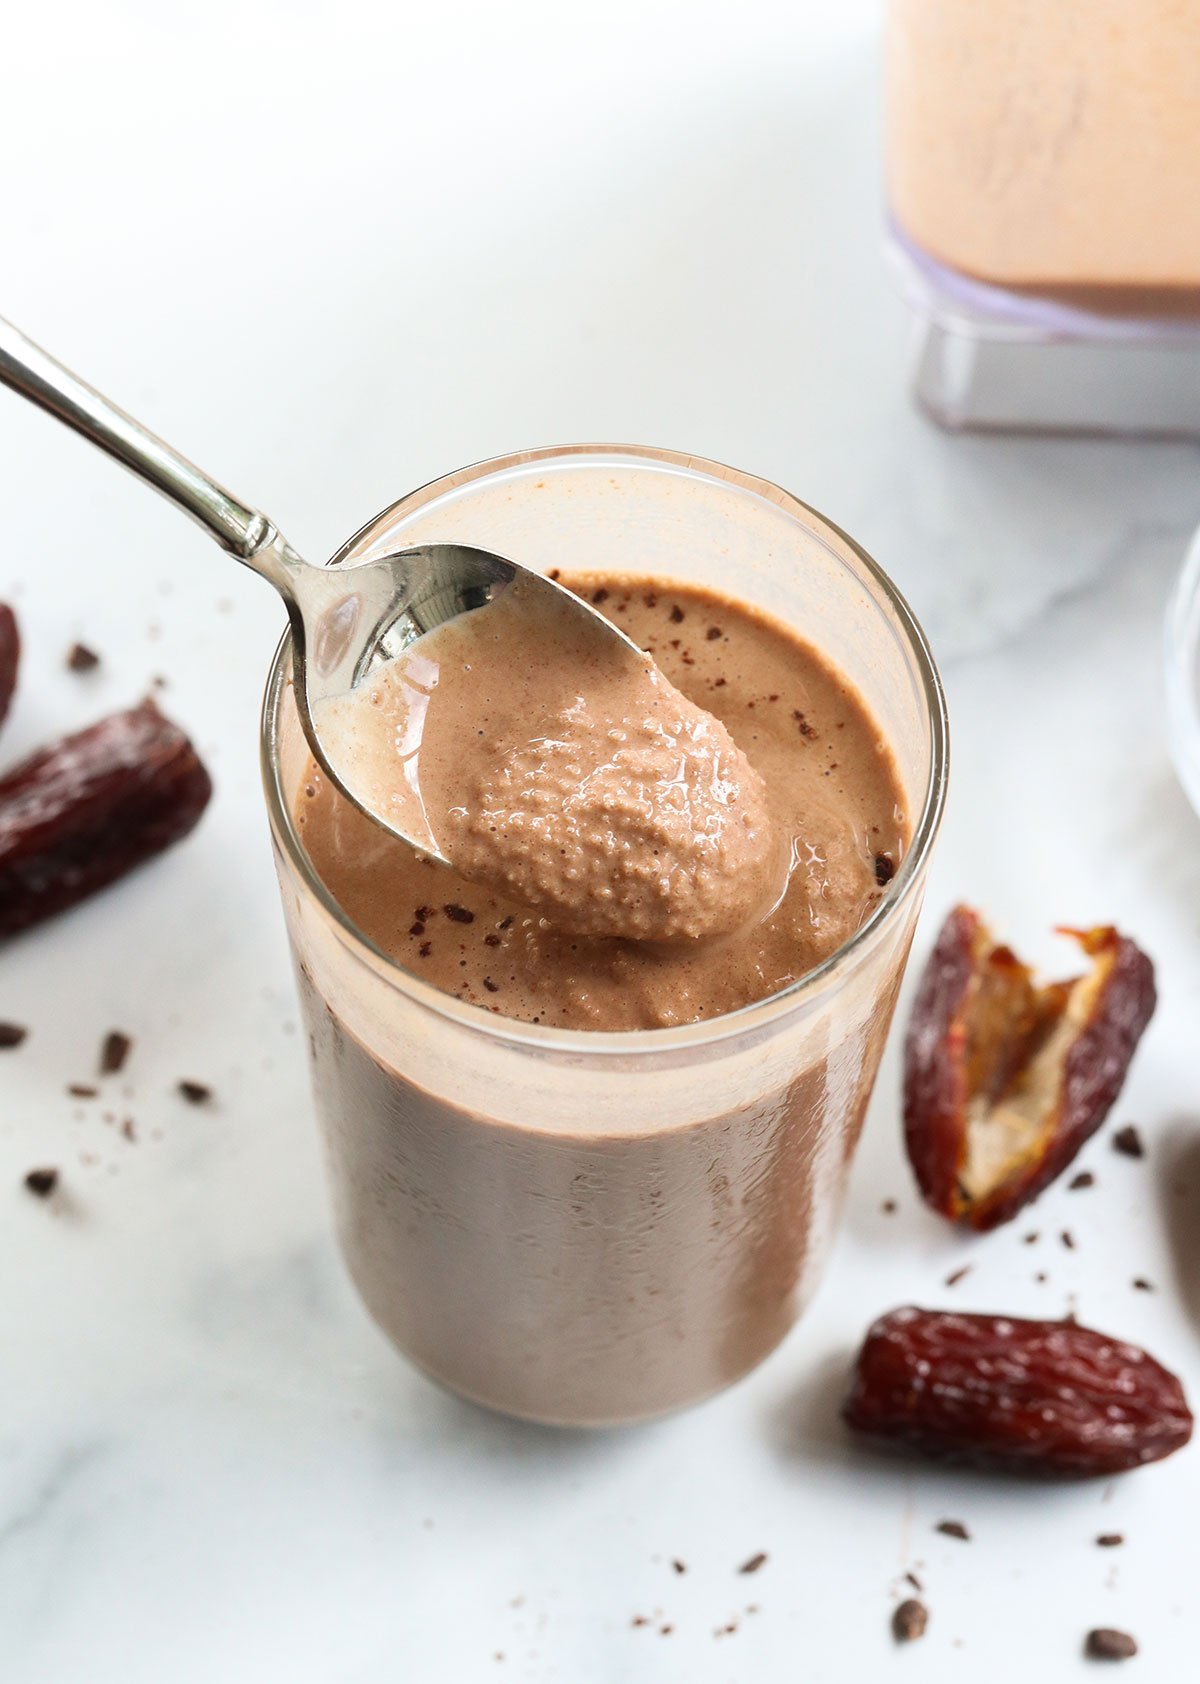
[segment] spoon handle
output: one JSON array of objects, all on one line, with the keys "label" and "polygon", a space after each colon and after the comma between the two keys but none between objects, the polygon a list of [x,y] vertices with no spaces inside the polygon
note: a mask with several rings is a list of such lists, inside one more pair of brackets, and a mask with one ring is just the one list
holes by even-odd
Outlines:
[{"label": "spoon handle", "polygon": [[244,505],[213,480],[27,338],[15,327],[0,317],[0,382],[22,395],[113,457],[197,521],[222,547],[249,562],[266,546],[279,539],[275,527],[264,515]]}]

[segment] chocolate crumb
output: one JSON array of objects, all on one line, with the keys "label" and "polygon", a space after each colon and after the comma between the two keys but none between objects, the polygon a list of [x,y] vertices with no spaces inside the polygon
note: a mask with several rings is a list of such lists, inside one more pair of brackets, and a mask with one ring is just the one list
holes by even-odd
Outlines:
[{"label": "chocolate crumb", "polygon": [[972,1266],[971,1264],[966,1264],[951,1272],[946,1278],[943,1284],[947,1287],[952,1287],[959,1283],[970,1271]]},{"label": "chocolate crumb", "polygon": [[1145,1292],[1153,1292],[1155,1289],[1152,1283],[1145,1277],[1135,1277],[1132,1283],[1133,1289]]},{"label": "chocolate crumb", "polygon": [[599,587],[593,591],[591,599],[594,605],[599,605],[608,600],[610,593],[608,589],[604,587]]},{"label": "chocolate crumb", "polygon": [[552,581],[558,581],[561,577],[561,569],[557,568],[548,569],[547,577]]},{"label": "chocolate crumb", "polygon": [[72,1097],[84,1099],[98,1098],[99,1091],[95,1086],[88,1084],[73,1083],[68,1085],[66,1091]]},{"label": "chocolate crumb", "polygon": [[1068,1190],[1082,1190],[1093,1187],[1095,1183],[1095,1175],[1089,1171],[1081,1171],[1072,1178],[1068,1185]]},{"label": "chocolate crumb", "polygon": [[113,1030],[107,1034],[102,1044],[100,1062],[100,1074],[107,1075],[119,1073],[125,1064],[133,1044],[131,1038],[122,1032]]},{"label": "chocolate crumb", "polygon": [[66,659],[66,664],[69,670],[76,673],[81,673],[93,670],[100,664],[100,656],[93,650],[81,642],[76,642],[69,650]]},{"label": "chocolate crumb", "polygon": [[1135,1125],[1127,1124],[1118,1129],[1112,1139],[1113,1148],[1120,1154],[1136,1159],[1145,1157],[1145,1149],[1138,1130]]},{"label": "chocolate crumb", "polygon": [[970,1541],[971,1536],[966,1526],[958,1520],[946,1519],[937,1523],[935,1530],[940,1534],[962,1541]]},{"label": "chocolate crumb", "polygon": [[424,935],[426,927],[424,922],[418,920],[411,925],[408,932],[410,936],[415,938]]},{"label": "chocolate crumb", "polygon": [[646,607],[651,609],[657,606],[658,600],[657,594],[653,592],[648,592],[643,595],[643,600]]},{"label": "chocolate crumb", "polygon": [[659,1635],[664,1636],[672,1635],[674,1629],[673,1625],[669,1624],[665,1624],[659,1628]]},{"label": "chocolate crumb", "polygon": [[511,927],[514,921],[514,915],[509,915],[502,920],[498,927],[502,932]]},{"label": "chocolate crumb", "polygon": [[874,869],[876,882],[880,887],[884,887],[893,879],[895,872],[895,864],[890,855],[882,852],[875,856],[874,863]]},{"label": "chocolate crumb", "polygon": [[212,1097],[212,1089],[205,1084],[190,1079],[182,1079],[177,1084],[177,1091],[189,1104],[196,1105],[204,1104],[210,1101]]},{"label": "chocolate crumb", "polygon": [[1039,1231],[1033,1231],[1026,1233],[1023,1237],[1023,1244],[1030,1245],[1037,1243],[1040,1237]]},{"label": "chocolate crumb", "polygon": [[455,922],[463,924],[469,924],[473,922],[475,916],[473,912],[463,906],[453,903],[449,903],[444,906],[443,910],[448,918]]},{"label": "chocolate crumb", "polygon": [[681,1559],[673,1559],[671,1565],[676,1574],[683,1575],[687,1570],[686,1565]]},{"label": "chocolate crumb", "polygon": [[1125,1543],[1124,1535],[1120,1533],[1105,1533],[1097,1536],[1095,1542],[1099,1547],[1106,1548],[1119,1547]]},{"label": "chocolate crumb", "polygon": [[122,1120],[120,1132],[125,1139],[132,1143],[136,1143],[137,1138],[136,1125],[132,1117],[127,1116]]},{"label": "chocolate crumb", "polygon": [[499,985],[490,978],[485,976],[483,979],[483,985],[487,991],[494,993],[499,991]]},{"label": "chocolate crumb", "polygon": [[484,944],[492,948],[502,945],[500,937],[493,932],[489,932],[484,938]]},{"label": "chocolate crumb", "polygon": [[710,626],[706,633],[706,640],[711,642],[720,639],[723,634],[721,628],[717,626]]},{"label": "chocolate crumb", "polygon": [[897,1201],[893,1198],[887,1198],[882,1201],[880,1208],[882,1212],[889,1215],[896,1213],[898,1206]]},{"label": "chocolate crumb", "polygon": [[739,1574],[744,1575],[753,1574],[760,1570],[769,1558],[765,1552],[758,1552],[742,1564],[737,1570]]},{"label": "chocolate crumb", "polygon": [[43,1199],[49,1197],[57,1186],[59,1175],[57,1168],[36,1168],[28,1172],[24,1178],[24,1184],[28,1191],[38,1197]]},{"label": "chocolate crumb", "polygon": [[816,740],[817,734],[815,730],[808,722],[805,714],[800,710],[793,710],[793,718],[797,723],[800,734],[805,740]]},{"label": "chocolate crumb", "polygon": [[679,624],[683,622],[685,617],[684,611],[678,605],[674,605],[671,610],[669,617],[672,623]]},{"label": "chocolate crumb", "polygon": [[423,958],[428,957],[432,951],[432,942],[428,940],[421,942],[418,950],[419,956]]},{"label": "chocolate crumb", "polygon": [[416,908],[414,914],[415,920],[419,922],[426,922],[435,915],[436,909],[431,907],[422,905]]},{"label": "chocolate crumb", "polygon": [[0,1049],[8,1050],[19,1046],[26,1040],[28,1033],[27,1028],[10,1022],[0,1022]]},{"label": "chocolate crumb", "polygon": [[915,1573],[910,1570],[905,1572],[904,1577],[910,1586],[918,1593],[922,1593],[924,1588],[921,1581]]},{"label": "chocolate crumb", "polygon": [[1085,1643],[1085,1654],[1089,1659],[1122,1660],[1134,1657],[1138,1652],[1138,1646],[1134,1638],[1129,1634],[1113,1628],[1095,1628],[1088,1632]]},{"label": "chocolate crumb", "polygon": [[631,1627],[638,1628],[647,1626],[651,1623],[647,1616],[636,1615],[631,1618]]},{"label": "chocolate crumb", "polygon": [[1071,1250],[1076,1250],[1076,1242],[1070,1230],[1064,1229],[1060,1235],[1061,1242],[1066,1249]]},{"label": "chocolate crumb", "polygon": [[897,1642],[910,1642],[922,1638],[928,1625],[928,1611],[924,1604],[913,1597],[902,1602],[895,1610],[892,1617],[892,1626],[893,1634]]},{"label": "chocolate crumb", "polygon": [[1048,1280],[1048,1275],[1044,1272],[1037,1272],[1034,1277],[1035,1283],[1040,1284],[1045,1284]]}]

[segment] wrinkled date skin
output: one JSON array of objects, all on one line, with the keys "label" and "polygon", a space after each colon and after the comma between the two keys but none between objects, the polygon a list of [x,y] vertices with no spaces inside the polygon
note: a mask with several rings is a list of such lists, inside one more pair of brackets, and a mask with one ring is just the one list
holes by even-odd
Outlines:
[{"label": "wrinkled date skin", "polygon": [[0,724],[2,724],[9,710],[16,687],[20,653],[20,641],[17,623],[14,613],[8,605],[0,603]]},{"label": "wrinkled date skin", "polygon": [[211,795],[211,780],[186,735],[150,702],[114,715],[31,756],[0,780],[0,936],[11,935],[75,904],[185,836],[201,817]]},{"label": "wrinkled date skin", "polygon": [[985,1231],[1009,1220],[1062,1172],[1102,1122],[1120,1092],[1130,1061],[1156,1004],[1153,965],[1136,944],[1110,927],[1061,931],[1076,940],[1092,963],[1083,977],[1036,987],[1031,971],[1007,947],[997,943],[976,911],[959,905],[949,915],[922,977],[905,1041],[904,1124],[908,1154],[925,1201],[954,1222]]},{"label": "wrinkled date skin", "polygon": [[1045,1322],[989,1315],[944,1313],[908,1307],[891,1311],[872,1326],[859,1354],[842,1417],[854,1431],[934,1457],[982,1468],[1053,1477],[1081,1478],[1118,1473],[1167,1456],[1189,1441],[1194,1422],[1178,1379],[1141,1349],[1071,1322]]}]

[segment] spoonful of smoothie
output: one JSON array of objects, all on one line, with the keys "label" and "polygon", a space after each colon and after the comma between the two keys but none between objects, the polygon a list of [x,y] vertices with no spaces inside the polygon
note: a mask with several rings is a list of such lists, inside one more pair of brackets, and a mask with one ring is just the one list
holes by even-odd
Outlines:
[{"label": "spoonful of smoothie", "polygon": [[296,701],[315,759],[335,785],[367,815],[404,840],[468,878],[504,888],[563,929],[646,940],[690,939],[732,930],[767,898],[777,862],[762,782],[722,725],[675,690],[643,652],[589,605],[538,572],[481,548],[455,543],[427,543],[340,568],[306,563],[266,516],[243,503],[1,319],[0,380],[105,451],[196,520],[219,544],[277,588],[290,612]]}]

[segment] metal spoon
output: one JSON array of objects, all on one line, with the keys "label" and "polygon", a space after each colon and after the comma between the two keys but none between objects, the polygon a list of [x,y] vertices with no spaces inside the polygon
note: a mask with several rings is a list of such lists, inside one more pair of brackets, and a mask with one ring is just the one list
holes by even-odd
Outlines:
[{"label": "metal spoon", "polygon": [[0,318],[0,381],[45,410],[124,465],[194,519],[223,547],[277,588],[288,608],[294,644],[293,668],[298,711],[315,758],[339,789],[368,816],[424,853],[444,861],[430,834],[412,836],[371,806],[355,789],[355,767],[336,763],[321,740],[316,721],[320,703],[356,689],[380,665],[450,618],[485,607],[520,580],[531,611],[545,592],[569,600],[578,617],[580,635],[595,638],[609,660],[645,659],[633,643],[596,611],[547,577],[497,554],[459,543],[427,543],[343,568],[320,567],[304,561],[267,517],[247,506]]}]

